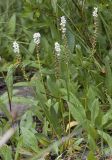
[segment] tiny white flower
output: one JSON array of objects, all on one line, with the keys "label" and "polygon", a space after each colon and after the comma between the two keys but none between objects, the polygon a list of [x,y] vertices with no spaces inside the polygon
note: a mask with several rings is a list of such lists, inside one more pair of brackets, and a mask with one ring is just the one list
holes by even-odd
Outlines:
[{"label": "tiny white flower", "polygon": [[65,16],[62,16],[61,19],[61,24],[65,26],[66,25],[66,21]]},{"label": "tiny white flower", "polygon": [[60,57],[61,47],[60,49],[60,44],[57,42],[55,42],[55,51],[58,57],[59,55]]},{"label": "tiny white flower", "polygon": [[98,8],[96,7],[94,7],[94,10],[92,15],[94,16],[92,17],[98,17]]},{"label": "tiny white flower", "polygon": [[38,33],[34,33],[33,37],[34,41],[35,44],[39,45],[40,41],[40,38],[41,36],[39,32]]},{"label": "tiny white flower", "polygon": [[19,45],[15,40],[13,43],[13,49],[15,53],[19,53]]},{"label": "tiny white flower", "polygon": [[65,16],[62,16],[61,19],[61,23],[60,24],[62,33],[64,34],[66,31],[66,21]]}]

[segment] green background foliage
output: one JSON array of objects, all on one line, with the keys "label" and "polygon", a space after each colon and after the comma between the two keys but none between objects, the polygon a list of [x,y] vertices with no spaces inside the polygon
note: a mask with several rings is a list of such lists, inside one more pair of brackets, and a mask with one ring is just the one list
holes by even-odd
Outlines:
[{"label": "green background foliage", "polygon": [[[33,160],[39,158],[39,155],[56,140],[59,140],[64,136],[68,136],[72,131],[76,135],[71,138],[69,143],[65,142],[63,144],[59,145],[58,141],[51,149],[53,155],[59,156],[66,150],[68,156],[73,156],[72,152],[77,154],[77,150],[82,153],[84,149],[84,145],[88,152],[88,160],[96,158],[94,153],[102,154],[106,155],[106,153],[110,154],[112,146],[111,132],[112,122],[112,39],[112,17],[111,12],[112,8],[112,4],[111,0],[104,1],[88,0],[10,0],[0,1],[0,55],[2,59],[0,62],[0,72],[1,78],[4,74],[8,93],[4,93],[0,98],[0,107],[8,119],[8,121],[3,119],[0,125],[0,131],[2,135],[10,126],[12,118],[6,106],[9,100],[13,103],[18,103],[33,106],[21,116],[17,118],[20,122],[20,134],[18,127],[16,134],[11,138],[11,142],[0,149],[0,154],[5,160],[9,157],[16,160],[19,158],[31,159]],[[12,44],[16,39],[20,46],[20,53],[22,57],[22,62],[30,79],[28,82],[24,81],[21,75],[21,70],[14,68],[14,64],[16,55],[13,51]],[[55,77],[55,65],[54,44],[57,40],[61,45],[60,68],[60,76],[57,80]],[[92,39],[94,36],[94,20],[92,14],[94,7],[98,7],[98,28],[96,40],[96,51],[94,55],[92,55]],[[35,91],[35,95],[32,97],[19,97],[15,95],[16,91],[15,87],[19,87],[30,86]],[[33,41],[33,34],[39,31],[41,35],[40,54],[41,71],[37,62],[35,45]],[[60,29],[60,17],[64,15],[66,17],[67,25],[66,37],[63,41]],[[73,127],[69,126],[69,131],[66,131],[67,125],[70,125],[69,122],[78,122]],[[41,133],[37,131],[38,122],[40,122],[42,131]],[[17,83],[17,79],[19,73],[21,82]],[[35,116],[39,119],[34,123],[33,116]],[[11,149],[16,148],[14,153],[12,153]],[[46,159],[50,159],[45,154]],[[43,77],[42,78],[40,72],[42,72]]]}]

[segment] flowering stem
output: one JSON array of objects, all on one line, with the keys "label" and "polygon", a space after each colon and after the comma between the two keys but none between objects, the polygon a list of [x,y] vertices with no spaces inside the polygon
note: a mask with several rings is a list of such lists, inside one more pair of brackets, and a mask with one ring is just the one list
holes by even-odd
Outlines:
[{"label": "flowering stem", "polygon": [[13,49],[16,54],[17,54],[16,57],[16,63],[14,65],[15,67],[19,67],[17,66],[20,65],[23,75],[26,81],[27,80],[28,82],[28,78],[26,74],[25,69],[23,65],[22,59],[20,53],[19,45],[15,40],[13,43]]},{"label": "flowering stem", "polygon": [[[60,55],[61,51],[60,44],[57,42],[55,42],[55,74],[56,80],[59,80],[60,78],[60,71],[61,73],[60,68],[61,70],[60,66],[60,62],[61,58]],[[64,115],[63,108],[60,92],[58,96],[59,96],[59,104],[61,111],[63,121],[64,131],[65,129]]]},{"label": "flowering stem", "polygon": [[17,54],[16,59],[16,61],[15,66],[16,66],[20,65],[21,69],[22,72],[25,80],[28,81],[28,76],[26,74],[25,69],[23,65],[22,59],[20,54]]},{"label": "flowering stem", "polygon": [[36,54],[37,58],[37,61],[39,66],[39,70],[42,82],[43,80],[43,76],[41,66],[39,53],[39,46],[37,44],[36,48],[37,56]]},{"label": "flowering stem", "polygon": [[56,79],[59,79],[60,77],[60,61],[59,57],[55,55],[55,75]]},{"label": "flowering stem", "polygon": [[[68,48],[66,36],[67,35],[63,34],[62,37],[64,45],[65,50],[64,55],[65,55],[65,59],[67,74],[66,82],[67,96],[67,100],[69,103],[70,97],[69,92],[70,94],[69,89],[70,80],[69,69],[69,61]],[[71,115],[70,108],[68,108],[69,110],[69,115],[68,119],[69,123],[69,135],[70,133],[70,127]],[[70,140],[68,143],[70,144]]]},{"label": "flowering stem", "polygon": [[94,55],[96,51],[96,45],[97,41],[96,38],[97,40],[98,27],[98,21],[97,17],[94,17],[94,33],[92,43],[92,54]]},{"label": "flowering stem", "polygon": [[44,91],[44,92],[46,96],[45,96],[47,99],[47,96],[44,82],[43,77],[41,66],[39,52],[39,45],[37,43],[36,48],[37,56],[36,54],[37,58],[37,60],[39,67],[39,71],[41,79],[42,85],[43,83]]},{"label": "flowering stem", "polygon": [[97,39],[98,29],[98,15],[97,11],[98,13],[98,8],[94,7],[93,15],[94,21],[94,33],[92,41],[92,56],[95,54],[96,50],[96,44],[97,40],[95,39]]},{"label": "flowering stem", "polygon": [[92,49],[90,57],[92,62],[96,64],[95,65],[100,69],[98,70],[102,70],[102,67],[101,66],[95,57],[96,49],[97,42],[98,30],[98,8],[94,7],[94,10],[92,16],[93,14],[94,24],[94,31],[92,41],[92,46],[91,51]]},{"label": "flowering stem", "polygon": [[23,62],[21,62],[21,70],[23,74],[25,80],[28,81],[29,80],[27,75],[26,74],[25,69],[23,65]]},{"label": "flowering stem", "polygon": [[[65,50],[64,54],[65,56],[65,61],[67,72],[66,84],[67,94],[67,101],[69,102],[70,97],[68,96],[70,96],[69,93],[69,86],[70,82],[69,69],[69,61],[68,48],[66,36],[66,20],[65,16],[62,16],[61,19],[61,23],[60,23],[62,35],[62,39],[64,44]],[[69,135],[70,133],[70,123],[71,119],[70,108],[69,110]],[[69,142],[70,144],[70,141]]]}]

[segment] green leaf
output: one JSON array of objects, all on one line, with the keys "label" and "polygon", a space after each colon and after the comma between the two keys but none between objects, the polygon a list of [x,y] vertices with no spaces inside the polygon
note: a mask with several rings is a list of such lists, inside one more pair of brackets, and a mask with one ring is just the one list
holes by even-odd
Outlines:
[{"label": "green leaf", "polygon": [[104,127],[105,124],[109,124],[109,123],[112,119],[112,110],[111,109],[107,111],[108,112],[104,114],[102,118],[102,124]]},{"label": "green leaf", "polygon": [[94,138],[90,135],[88,135],[88,140],[89,146],[91,150],[95,151],[96,147],[96,144]]},{"label": "green leaf", "polygon": [[[28,106],[33,107],[33,106],[36,106],[38,102],[37,102],[37,100],[34,100],[35,99],[29,96],[29,97],[15,96],[12,98],[12,102],[17,104],[24,104],[24,105],[27,105],[26,108],[30,108]],[[30,97],[30,98],[29,97]]]},{"label": "green leaf", "polygon": [[108,134],[103,131],[99,130],[98,129],[98,134],[107,142],[110,148],[112,148],[112,137]]},{"label": "green leaf", "polygon": [[0,149],[0,155],[3,159],[4,160],[13,160],[12,157],[12,152],[11,147],[10,147],[6,145],[5,145],[1,148]]},{"label": "green leaf", "polygon": [[14,34],[15,33],[16,25],[16,14],[14,13],[10,19],[8,23],[8,29],[7,29],[9,34]]},{"label": "green leaf", "polygon": [[31,54],[33,54],[35,47],[35,45],[34,40],[32,40],[29,45],[29,48],[28,49]]},{"label": "green leaf", "polygon": [[56,13],[57,9],[57,0],[51,0],[51,4],[55,13]]},{"label": "green leaf", "polygon": [[91,105],[90,107],[89,105],[89,108],[91,112],[91,120],[94,125],[95,125],[95,121],[99,113],[99,103],[98,99],[95,99]]},{"label": "green leaf", "polygon": [[87,93],[88,105],[89,110],[91,110],[91,105],[96,98],[97,94],[96,92],[96,88],[92,86],[90,86]]},{"label": "green leaf", "polygon": [[51,33],[52,37],[54,40],[58,38],[57,30],[55,24],[51,23],[50,26]]},{"label": "green leaf", "polygon": [[49,146],[51,142],[50,139],[47,139],[49,138],[44,135],[39,133],[37,133],[36,136],[39,142],[40,143],[45,146],[47,146],[45,147]]},{"label": "green leaf", "polygon": [[97,160],[96,157],[95,157],[93,152],[91,151],[90,151],[87,157],[87,160]]},{"label": "green leaf", "polygon": [[28,149],[30,149],[35,152],[38,153],[39,149],[38,150],[38,145],[36,137],[34,133],[26,128],[23,128],[22,126],[21,130],[22,134],[21,135],[23,144],[23,148],[24,147]]},{"label": "green leaf", "polygon": [[108,94],[107,97],[111,108],[112,110],[112,100],[110,96]]},{"label": "green leaf", "polygon": [[12,117],[8,109],[7,108],[7,107],[4,103],[2,99],[0,99],[0,110],[6,115],[9,120],[13,119],[12,118]]},{"label": "green leaf", "polygon": [[105,80],[105,84],[107,88],[108,93],[111,95],[112,95],[112,82],[111,84],[112,80],[112,73],[111,68],[109,64],[108,58],[107,58],[105,63],[107,64],[105,64],[106,68],[106,74],[107,72]]},{"label": "green leaf", "polygon": [[22,117],[20,123],[20,128],[24,128],[32,130],[32,128],[35,133],[37,131],[34,131],[34,126],[32,125],[34,124],[33,121],[32,115],[33,116],[31,111],[26,111],[26,112]]},{"label": "green leaf", "polygon": [[[47,107],[48,105],[50,109],[45,111],[47,111],[47,116],[49,121],[57,135],[59,135],[60,136],[62,132],[59,122],[58,114],[56,112],[54,108],[51,103],[48,103],[47,102]],[[49,102],[49,100],[47,101]]]},{"label": "green leaf", "polygon": [[47,86],[49,90],[53,96],[58,97],[59,95],[59,88],[57,83],[52,80],[50,76],[47,76]]},{"label": "green leaf", "polygon": [[74,119],[81,123],[81,124],[85,124],[83,123],[87,120],[84,108],[83,106],[78,99],[79,98],[74,97],[76,96],[72,94],[70,96],[70,102],[68,102],[68,105],[71,113]]},{"label": "green leaf", "polygon": [[97,131],[91,122],[92,121],[87,120],[86,123],[85,128],[90,136],[95,140],[96,138],[97,140]]},{"label": "green leaf", "polygon": [[7,86],[7,91],[8,89],[7,93],[8,91],[8,97],[11,103],[12,98],[13,86],[13,75],[14,69],[14,65],[10,65],[10,68],[9,66],[8,70],[6,78],[6,81],[5,79]]},{"label": "green leaf", "polygon": [[70,31],[68,31],[67,34],[68,46],[71,52],[73,53],[75,45],[75,39],[74,34]]}]

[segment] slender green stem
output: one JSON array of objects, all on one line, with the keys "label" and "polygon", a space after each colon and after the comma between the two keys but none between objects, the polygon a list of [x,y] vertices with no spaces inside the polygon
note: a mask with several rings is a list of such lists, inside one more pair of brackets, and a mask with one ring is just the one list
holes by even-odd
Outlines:
[{"label": "slender green stem", "polygon": [[[66,63],[67,75],[66,81],[67,95],[67,100],[69,103],[70,97],[69,87],[70,81],[69,68],[69,56],[67,52],[70,51],[68,49],[66,36],[64,34],[63,37],[62,37],[64,42],[65,52],[65,58],[66,62],[64,63]],[[70,108],[68,108],[69,110],[69,120],[68,118],[69,122],[69,135],[70,133],[70,125],[71,117]]]},{"label": "slender green stem", "polygon": [[[61,63],[61,57],[60,57],[55,54],[55,58],[54,56],[55,60],[55,74],[56,80],[57,82],[60,78],[61,66],[60,61]],[[62,117],[62,121],[64,130],[65,132],[65,127],[64,114],[63,108],[62,101],[60,93],[59,93],[58,97],[60,98],[58,100],[61,111]]]},{"label": "slender green stem", "polygon": [[37,51],[37,59],[39,67],[39,70],[42,82],[43,82],[43,76],[41,66],[39,53],[39,46],[36,47]]}]

